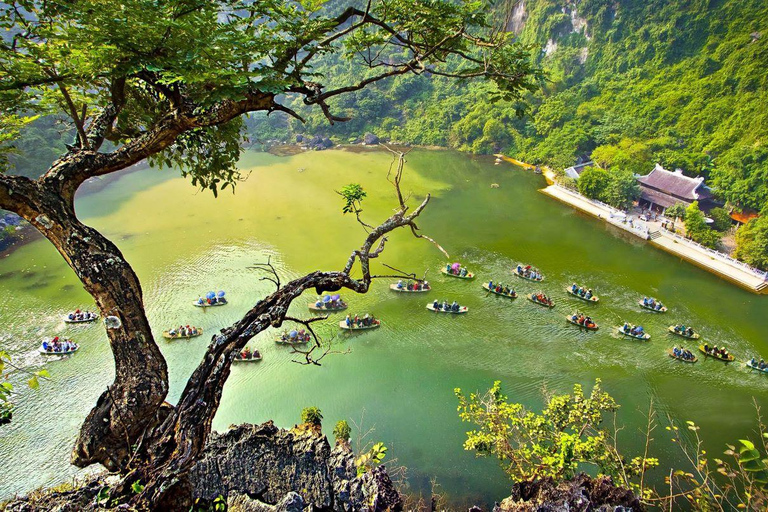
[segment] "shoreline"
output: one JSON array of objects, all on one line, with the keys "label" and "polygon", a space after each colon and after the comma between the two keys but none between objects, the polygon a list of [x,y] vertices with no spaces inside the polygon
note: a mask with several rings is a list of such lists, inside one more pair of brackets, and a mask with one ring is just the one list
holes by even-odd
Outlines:
[{"label": "shoreline", "polygon": [[658,248],[744,289],[758,295],[768,294],[768,274],[761,272],[716,251],[704,248],[688,240],[664,230],[652,230],[643,224],[635,224],[628,220],[625,214],[623,218],[617,214],[618,210],[586,198],[576,193],[571,192],[556,184],[540,189],[540,192],[577,210],[632,234]]}]

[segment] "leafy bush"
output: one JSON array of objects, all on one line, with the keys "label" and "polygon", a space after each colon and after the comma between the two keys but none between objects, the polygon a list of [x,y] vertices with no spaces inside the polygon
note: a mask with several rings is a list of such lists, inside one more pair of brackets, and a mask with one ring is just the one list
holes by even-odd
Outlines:
[{"label": "leafy bush", "polygon": [[351,434],[351,428],[346,420],[341,420],[336,423],[333,432],[333,434],[337,442],[348,442],[350,438]]},{"label": "leafy bush", "polygon": [[698,201],[695,201],[686,208],[685,225],[686,231],[686,235],[696,242],[711,248],[716,248],[720,239],[720,235],[709,227],[706,222],[704,214],[699,208]]},{"label": "leafy bush", "polygon": [[319,408],[312,406],[303,409],[301,413],[301,419],[303,423],[314,426],[320,426],[322,421],[323,417]]},{"label": "leafy bush", "polygon": [[764,213],[759,217],[751,220],[739,228],[736,233],[736,247],[735,256],[741,260],[755,267],[768,270],[768,216]]}]

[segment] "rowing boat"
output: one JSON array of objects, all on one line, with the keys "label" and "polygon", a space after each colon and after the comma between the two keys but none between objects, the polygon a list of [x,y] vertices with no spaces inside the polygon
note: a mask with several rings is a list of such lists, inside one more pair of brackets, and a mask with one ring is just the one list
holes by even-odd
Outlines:
[{"label": "rowing boat", "polygon": [[246,358],[244,358],[241,354],[237,354],[234,360],[232,361],[236,363],[241,362],[245,363],[252,362],[257,362],[262,360],[262,356],[259,352],[257,357],[256,353],[252,353],[250,357]]},{"label": "rowing boat", "polygon": [[596,331],[600,328],[597,324],[593,324],[593,326],[589,326],[581,324],[580,325],[577,321],[573,320],[572,315],[568,316],[566,316],[566,320],[570,323],[579,327],[582,328],[592,331]]},{"label": "rowing boat", "polygon": [[71,354],[79,350],[79,345],[75,344],[74,347],[66,351],[58,351],[46,350],[41,347],[39,349],[39,353],[43,355],[52,355],[56,356],[65,355]]},{"label": "rowing boat", "polygon": [[305,344],[309,342],[311,338],[309,334],[305,335],[307,336],[301,337],[296,336],[295,340],[290,339],[290,337],[287,339],[283,337],[276,338],[275,341],[277,344],[292,345],[298,345]]},{"label": "rowing boat", "polygon": [[698,359],[694,356],[693,355],[693,359],[686,359],[680,356],[675,355],[673,349],[668,349],[666,352],[669,356],[677,360],[688,363],[694,363],[698,361]]},{"label": "rowing boat", "polygon": [[470,272],[468,272],[466,276],[463,276],[449,272],[448,272],[446,268],[442,268],[441,271],[444,275],[460,279],[470,280],[475,278],[474,274]]},{"label": "rowing boat", "polygon": [[219,298],[216,303],[210,303],[206,302],[200,303],[196,301],[192,301],[194,306],[204,308],[221,306],[226,305],[229,303],[225,300],[227,299]]},{"label": "rowing boat", "polygon": [[678,336],[689,339],[699,339],[700,335],[699,334],[694,332],[692,335],[688,335],[684,333],[680,332],[675,329],[675,326],[670,326],[668,329],[669,332]]},{"label": "rowing boat", "polygon": [[644,304],[643,301],[639,301],[639,305],[643,308],[657,313],[666,313],[668,309],[666,306],[662,306],[662,308],[660,309],[655,309],[655,307],[648,305]]},{"label": "rowing boat", "polygon": [[521,278],[532,281],[539,282],[543,281],[544,277],[542,276],[535,278],[529,277],[519,272],[517,268],[513,268],[513,274],[514,274]]},{"label": "rowing boat", "polygon": [[449,305],[447,310],[442,308],[436,309],[433,304],[427,304],[426,307],[429,310],[438,313],[459,314],[468,313],[468,307],[462,306],[456,311],[451,310]]},{"label": "rowing boat", "polygon": [[758,371],[764,373],[768,374],[768,367],[762,369],[754,365],[753,365],[751,361],[749,361],[744,365],[750,368]]},{"label": "rowing boat", "polygon": [[535,294],[529,294],[531,295],[527,295],[527,297],[530,301],[542,306],[546,307],[551,308],[555,307],[555,304],[551,299],[549,303],[545,303],[540,301],[536,298]]},{"label": "rowing boat", "polygon": [[89,317],[82,319],[71,319],[67,316],[64,317],[64,322],[67,323],[71,324],[88,323],[92,322],[98,319],[98,315],[94,313],[91,313]]},{"label": "rowing boat", "polygon": [[382,325],[380,320],[376,320],[372,325],[366,326],[361,325],[357,326],[347,326],[346,322],[347,321],[343,320],[339,322],[339,327],[344,330],[355,331],[359,331],[370,330],[378,328]]},{"label": "rowing boat", "polygon": [[196,332],[183,335],[179,331],[174,335],[170,334],[170,330],[163,331],[163,337],[167,339],[188,339],[199,336],[203,334],[203,329],[198,327]]},{"label": "rowing boat", "polygon": [[580,295],[576,292],[575,292],[570,288],[566,288],[566,292],[570,294],[575,297],[587,302],[594,303],[600,302],[598,297],[593,295],[589,298]]},{"label": "rowing boat", "polygon": [[723,358],[722,356],[715,354],[710,353],[706,351],[705,350],[703,345],[699,345],[699,350],[706,355],[717,359],[726,362],[731,362],[735,360],[735,357],[731,354],[729,353],[727,358]]},{"label": "rowing boat", "polygon": [[348,308],[347,304],[342,302],[339,306],[331,307],[322,306],[318,307],[316,303],[312,303],[308,304],[309,311],[322,312],[333,312],[340,311],[344,310]]},{"label": "rowing boat", "polygon": [[488,283],[484,283],[482,286],[483,288],[493,294],[508,298],[513,299],[517,298],[517,293],[513,291],[509,293],[499,292],[494,289],[490,289]]},{"label": "rowing boat", "polygon": [[[631,333],[627,331],[625,331],[624,326],[619,326],[618,329],[619,333],[632,338],[635,339],[646,341],[650,339],[651,338],[650,334],[644,332],[640,335],[636,335]],[[630,330],[633,327],[635,326],[630,326]]]},{"label": "rowing boat", "polygon": [[398,284],[390,284],[390,289],[396,292],[401,293],[425,293],[431,291],[431,287],[419,289],[420,290],[412,290],[414,289],[408,290],[405,286],[398,288]]}]

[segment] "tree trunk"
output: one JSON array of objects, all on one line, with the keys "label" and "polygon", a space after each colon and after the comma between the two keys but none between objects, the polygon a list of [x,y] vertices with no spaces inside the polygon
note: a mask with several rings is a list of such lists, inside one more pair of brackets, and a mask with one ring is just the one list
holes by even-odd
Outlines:
[{"label": "tree trunk", "polygon": [[103,317],[114,316],[120,320],[120,327],[106,329],[115,362],[115,380],[101,395],[82,426],[71,457],[72,464],[82,467],[99,462],[113,472],[126,469],[133,447],[148,428],[161,420],[162,405],[168,390],[168,379],[166,363],[153,337],[144,309],[141,287],[138,278],[117,247],[96,230],[81,223],[75,215],[73,202],[51,188],[32,181],[20,183],[25,186],[15,190],[15,200],[20,201],[16,211],[30,222],[54,245],[78,276],[86,289],[93,297]]}]

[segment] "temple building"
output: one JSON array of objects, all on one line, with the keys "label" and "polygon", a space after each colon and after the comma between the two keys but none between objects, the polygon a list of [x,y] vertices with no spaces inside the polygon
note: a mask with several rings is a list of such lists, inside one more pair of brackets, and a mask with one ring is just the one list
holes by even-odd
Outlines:
[{"label": "temple building", "polygon": [[662,212],[667,208],[677,203],[687,206],[695,201],[699,201],[699,207],[705,212],[718,205],[714,200],[710,189],[705,185],[703,177],[693,178],[684,175],[680,169],[670,172],[657,163],[655,167],[648,175],[639,176],[637,180],[641,190],[640,205],[655,210]]}]

